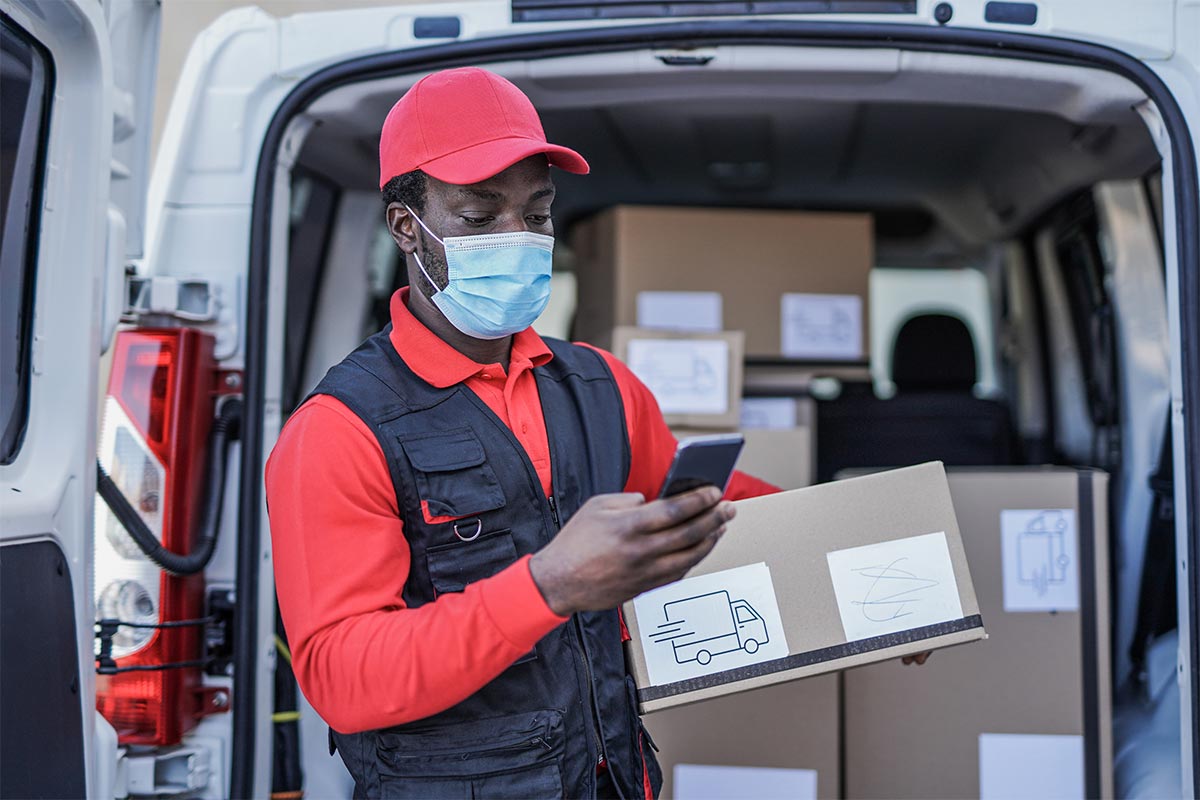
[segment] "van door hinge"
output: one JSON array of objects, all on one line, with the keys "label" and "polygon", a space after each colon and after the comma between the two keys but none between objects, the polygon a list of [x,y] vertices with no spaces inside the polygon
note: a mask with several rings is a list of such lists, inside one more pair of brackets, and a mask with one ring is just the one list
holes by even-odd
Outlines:
[{"label": "van door hinge", "polygon": [[116,797],[168,797],[194,794],[207,787],[212,773],[210,752],[207,748],[183,746],[172,750],[140,751],[129,751],[118,761]]},{"label": "van door hinge", "polygon": [[206,278],[180,278],[169,276],[145,276],[129,275],[126,279],[126,305],[124,316],[126,322],[146,322],[146,317],[165,317],[192,322],[206,322],[216,320],[221,306],[219,288]]},{"label": "van door hinge", "polygon": [[121,321],[144,326],[172,326],[184,323],[204,329],[215,336],[214,355],[219,362],[233,357],[239,350],[239,323],[244,294],[242,277],[233,275],[218,275],[210,277],[181,277],[158,275],[140,275],[126,274],[124,287],[125,295]]}]

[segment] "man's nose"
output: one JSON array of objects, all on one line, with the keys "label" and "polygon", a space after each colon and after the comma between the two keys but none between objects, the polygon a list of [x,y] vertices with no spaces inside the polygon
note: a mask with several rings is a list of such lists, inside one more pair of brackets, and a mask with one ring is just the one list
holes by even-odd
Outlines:
[{"label": "man's nose", "polygon": [[499,219],[495,232],[499,233],[522,232],[532,231],[533,227],[528,221],[523,212],[515,212],[511,214],[506,213]]}]

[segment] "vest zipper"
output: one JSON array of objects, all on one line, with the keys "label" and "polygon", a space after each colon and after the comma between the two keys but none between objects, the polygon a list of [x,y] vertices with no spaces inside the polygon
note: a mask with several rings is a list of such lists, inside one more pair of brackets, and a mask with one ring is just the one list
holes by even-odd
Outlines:
[{"label": "vest zipper", "polygon": [[[574,628],[582,651],[589,699],[593,715],[593,729],[598,755],[598,765],[606,764],[607,759],[599,724],[599,710],[594,689],[594,680],[590,660],[590,655],[578,615],[573,615]],[[550,495],[547,500],[556,529],[561,529],[562,525],[554,496]]]}]

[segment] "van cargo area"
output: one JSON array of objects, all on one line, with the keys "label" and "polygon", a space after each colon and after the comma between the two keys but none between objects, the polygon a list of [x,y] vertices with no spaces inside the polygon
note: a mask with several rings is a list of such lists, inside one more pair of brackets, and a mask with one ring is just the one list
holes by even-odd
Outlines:
[{"label": "van cargo area", "polygon": [[[692,49],[687,60],[649,49],[485,64],[516,83],[536,103],[550,139],[583,152],[593,170],[587,177],[555,171],[555,295],[538,331],[610,346],[617,325],[643,324],[638,288],[723,295],[724,320],[750,319],[741,395],[786,398],[814,409],[799,424],[804,453],[775,454],[777,481],[795,487],[794,474],[829,481],[838,470],[942,460],[948,465],[1003,467],[1052,463],[1109,470],[1113,527],[1110,570],[1114,603],[1102,621],[1113,642],[1090,658],[1120,692],[1138,682],[1131,661],[1151,493],[1146,484],[1167,410],[1166,330],[1151,322],[1153,359],[1128,361],[1129,334],[1099,326],[1128,285],[1130,245],[1160,293],[1138,317],[1165,319],[1157,236],[1160,156],[1142,116],[1149,100],[1139,88],[1114,73],[1059,64],[894,49],[725,45]],[[283,350],[272,353],[286,414],[361,337],[387,323],[387,300],[407,277],[382,221],[376,159],[379,123],[419,74],[350,83],[322,95],[292,122],[291,202],[277,205],[277,227],[288,216]],[[723,748],[721,725],[700,725],[705,705],[648,716],[649,729],[663,734],[667,767],[699,761],[745,767],[812,768],[820,797],[835,797],[878,780],[899,795],[932,790],[846,760],[843,725],[829,727],[841,755],[834,760],[810,730],[788,748]],[[861,299],[863,342],[857,358],[795,358],[778,349],[779,324],[756,330],[761,309],[779,308],[780,293],[833,285]],[[1088,753],[1087,790],[1121,795],[1146,769],[1136,748],[1110,742],[1111,714],[1073,711],[1104,723],[1079,736]],[[819,720],[846,690],[803,680],[793,699],[755,717],[768,738],[787,737],[807,712]],[[1061,673],[1064,655],[1007,655],[1069,683],[1080,675]],[[708,210],[693,223],[685,216],[664,227],[650,212],[659,207]],[[832,256],[807,261],[804,213]],[[653,254],[627,265],[596,260],[597,247]],[[733,430],[727,414],[688,419],[687,427]],[[868,223],[840,234],[821,221],[829,213]],[[1135,394],[1153,405],[1137,419],[1118,411]],[[940,368],[965,360],[954,386],[937,386]],[[616,208],[626,209],[627,231],[595,223]],[[308,766],[311,787],[337,777]],[[871,714],[891,715],[886,699],[872,698]],[[1151,226],[1129,245],[1129,221]],[[319,737],[320,725],[309,714],[302,736]],[[1030,720],[1029,733],[1053,730],[1055,724]],[[1064,718],[1061,734],[1083,730]],[[1126,367],[1118,383],[1115,353]],[[972,572],[1000,566],[972,563]]]}]

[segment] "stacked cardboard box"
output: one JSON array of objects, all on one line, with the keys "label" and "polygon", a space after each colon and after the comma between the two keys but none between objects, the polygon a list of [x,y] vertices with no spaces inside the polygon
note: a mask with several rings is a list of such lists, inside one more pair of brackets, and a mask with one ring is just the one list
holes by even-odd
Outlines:
[{"label": "stacked cardboard box", "polygon": [[663,799],[677,797],[674,775],[678,766],[709,765],[721,767],[805,770],[815,772],[816,796],[822,800],[840,798],[840,712],[837,675],[823,675],[648,714],[644,721],[660,749],[657,755],[664,772]]},{"label": "stacked cardboard box", "polygon": [[575,337],[605,346],[613,327],[634,325],[678,327],[694,331],[740,330],[745,333],[745,353],[751,357],[783,357],[814,361],[861,361],[866,353],[869,273],[874,261],[872,221],[870,215],[781,211],[617,206],[573,226],[570,236],[578,285]]},{"label": "stacked cardboard box", "polygon": [[1107,475],[1064,468],[962,468],[949,470],[949,482],[981,611],[989,633],[987,642],[934,654],[921,669],[884,662],[845,673],[845,751],[848,798],[1112,797],[1111,711],[1108,654]]},{"label": "stacked cardboard box", "polygon": [[743,336],[740,332],[689,333],[621,326],[612,331],[611,349],[654,393],[668,426],[720,429],[736,428],[740,419],[740,412],[743,359]]}]

